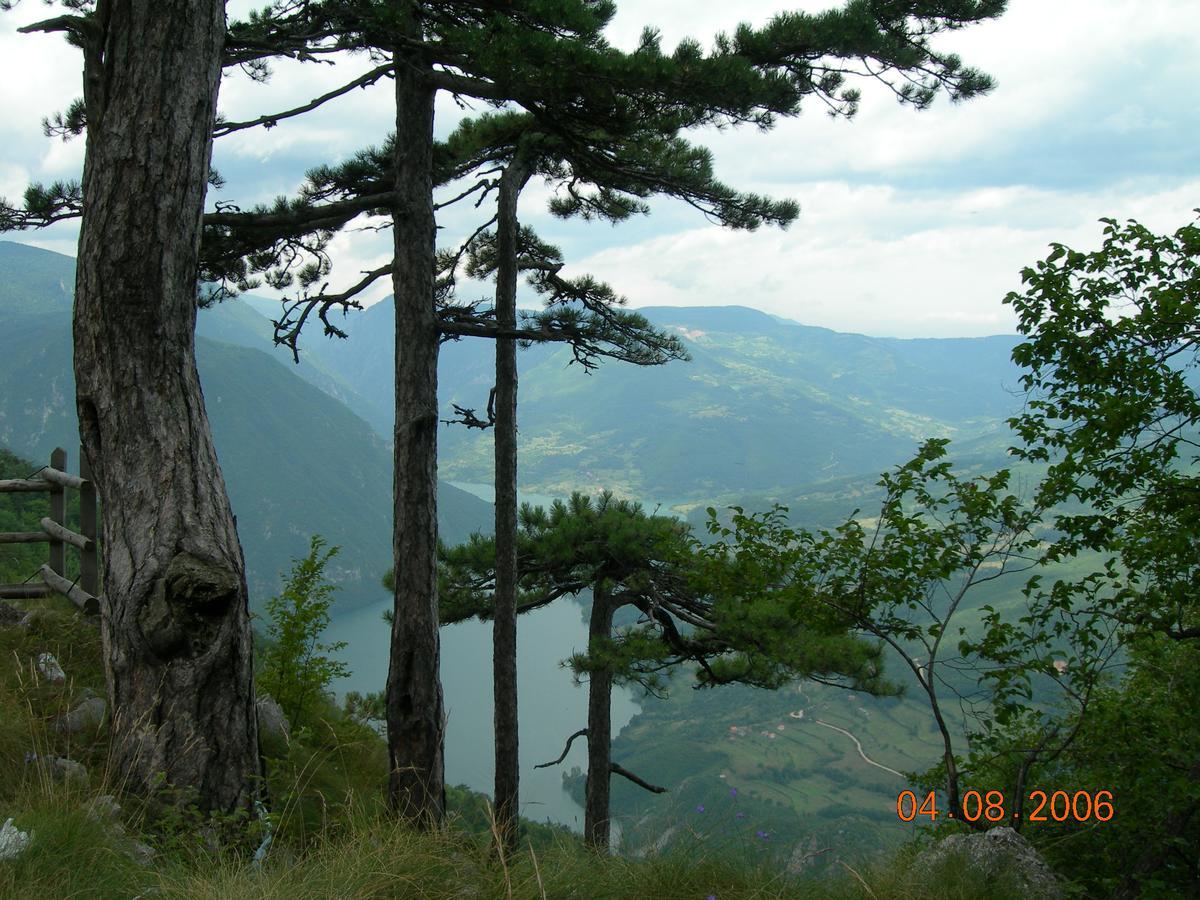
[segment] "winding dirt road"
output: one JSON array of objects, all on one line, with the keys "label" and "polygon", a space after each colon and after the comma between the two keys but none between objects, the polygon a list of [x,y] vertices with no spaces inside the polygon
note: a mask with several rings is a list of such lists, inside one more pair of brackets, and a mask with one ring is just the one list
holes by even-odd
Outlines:
[{"label": "winding dirt road", "polygon": [[868,757],[865,753],[861,744],[857,737],[849,731],[838,726],[823,721],[819,719],[814,719],[815,723],[839,732],[850,738],[855,744],[859,754],[865,762],[902,778],[908,777],[901,772],[876,762]]}]

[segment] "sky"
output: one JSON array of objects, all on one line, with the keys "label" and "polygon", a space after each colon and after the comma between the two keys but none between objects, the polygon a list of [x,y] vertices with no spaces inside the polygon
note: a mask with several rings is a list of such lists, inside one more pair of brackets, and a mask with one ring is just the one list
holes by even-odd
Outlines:
[{"label": "sky", "polygon": [[[1012,0],[1002,18],[940,37],[936,44],[997,79],[992,94],[960,105],[941,97],[922,113],[899,105],[883,86],[864,81],[860,113],[852,120],[831,120],[816,104],[765,133],[746,128],[695,132],[691,138],[713,150],[717,175],[733,187],[799,201],[802,214],[787,230],[728,231],[675,200],[655,200],[649,216],[617,225],[556,220],[545,211],[550,188],[533,183],[521,197],[520,217],[565,251],[568,275],[588,273],[607,281],[635,307],[745,305],[809,325],[880,336],[913,337],[973,336],[1013,332],[1016,320],[1001,300],[1020,285],[1020,270],[1046,256],[1051,241],[1086,250],[1100,245],[1101,217],[1132,218],[1166,232],[1195,220],[1200,203],[1199,4],[1194,0]],[[65,142],[42,135],[41,120],[81,94],[79,53],[59,35],[19,35],[15,28],[53,13],[36,0],[27,0],[0,16],[0,196],[17,201],[28,183],[79,177],[83,139]],[[358,149],[383,141],[392,120],[390,83],[383,83],[272,129],[240,132],[217,141],[213,162],[228,184],[208,198],[247,207],[296,190],[308,168],[346,158]],[[715,34],[792,9],[821,10],[832,0],[622,0],[607,37],[616,46],[631,49],[646,25],[660,29],[664,49],[689,36],[708,46]],[[221,114],[238,121],[301,104],[373,67],[359,55],[332,66],[279,62],[268,85],[255,84],[239,72],[227,73],[219,93]],[[333,244],[332,290],[349,284],[390,256],[390,234],[364,228],[340,235]],[[43,231],[5,237],[73,255],[78,228],[66,222]],[[439,241],[448,246],[470,234],[482,213],[468,205],[441,216]],[[439,95],[437,132],[444,137],[465,114],[449,96]],[[229,0],[229,15],[241,15],[253,4]],[[390,292],[382,283],[365,300],[374,303]]]}]

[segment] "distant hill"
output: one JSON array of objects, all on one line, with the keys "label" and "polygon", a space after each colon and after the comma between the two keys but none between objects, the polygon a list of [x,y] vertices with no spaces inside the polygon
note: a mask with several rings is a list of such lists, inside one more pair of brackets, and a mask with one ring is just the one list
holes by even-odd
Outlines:
[{"label": "distant hill", "polygon": [[7,316],[13,314],[69,312],[72,306],[74,283],[74,261],[60,254],[8,241],[0,241],[0,270],[4,276],[0,281],[0,311]]},{"label": "distant hill", "polygon": [[[378,579],[391,564],[391,456],[384,442],[369,426],[337,400],[303,380],[285,364],[261,351],[201,337],[197,342],[198,364],[214,435],[245,552],[253,602],[258,606],[279,587],[279,572],[288,570],[291,558],[307,552],[309,534],[319,532],[342,549],[333,570],[343,588],[341,602],[345,609],[381,599]],[[19,245],[0,243],[0,284],[28,286],[7,294],[16,312],[0,302],[0,445],[26,458],[42,461],[56,445],[66,447],[75,467],[78,444],[72,368],[69,306],[51,296],[43,301],[28,292],[54,282],[53,265],[62,284],[72,285],[72,259]],[[491,529],[491,506],[445,483],[440,488],[440,528],[449,542],[463,540],[472,530]],[[261,318],[249,308],[230,308],[201,313],[247,344]],[[36,263],[37,278],[27,278],[22,266],[26,258]]]},{"label": "distant hill", "polygon": [[[844,514],[845,496],[869,491],[877,473],[908,458],[924,437],[945,436],[985,459],[1000,461],[1009,438],[1002,422],[1018,408],[1017,373],[1009,357],[1017,336],[964,339],[886,339],[809,327],[741,306],[688,308],[652,307],[641,310],[653,323],[683,337],[693,361],[648,369],[609,361],[591,375],[572,364],[569,349],[538,345],[520,352],[520,482],[527,494],[556,495],[607,488],[688,514],[711,503],[745,502],[758,508],[773,502],[812,507],[802,518],[816,522],[826,501],[829,515]],[[270,448],[293,445],[297,458],[276,468],[295,476],[314,468],[338,469],[334,459],[352,457],[344,488],[355,496],[345,508],[328,509],[336,493],[315,486],[312,511],[327,520],[377,521],[357,508],[366,482],[354,480],[357,466],[380,472],[383,486],[390,484],[390,467],[385,465],[393,408],[394,323],[391,299],[337,320],[350,339],[329,339],[315,331],[303,340],[300,366],[273,342],[269,317],[278,311],[274,301],[249,296],[200,312],[197,335],[227,344],[224,350],[200,341],[200,361],[222,456],[253,467]],[[0,442],[28,455],[54,442],[54,419],[45,408],[67,402],[73,390],[64,361],[29,357],[45,315],[67,316],[74,261],[57,254],[0,241],[0,309],[6,325],[0,344]],[[443,345],[438,379],[442,416],[450,419],[453,404],[483,409],[495,367],[490,341],[468,339]],[[441,427],[438,470],[443,480],[488,484],[492,474],[491,436],[457,426]],[[230,477],[230,489],[241,505],[259,503],[258,513],[239,522],[279,541],[279,498]],[[446,536],[464,532],[455,519],[484,526],[489,518],[473,500],[443,488]],[[317,427],[344,436],[342,455],[319,454],[306,436],[321,416],[337,423],[349,409],[355,422]],[[235,400],[240,412],[226,420],[220,405]],[[312,520],[289,506],[288,524]],[[344,558],[348,572],[365,572],[365,563]],[[288,398],[270,403],[262,384]],[[36,391],[28,383],[33,371],[40,372]]]},{"label": "distant hill", "polygon": [[[199,312],[197,320],[197,336],[260,351],[279,362],[292,373],[344,404],[359,417],[375,412],[370,403],[347,381],[323,365],[315,354],[305,353],[297,364],[289,350],[274,344],[274,330],[269,316],[279,316],[279,303],[248,295],[224,302]],[[385,421],[371,422],[374,429],[382,436],[389,432],[392,418],[389,410]],[[267,314],[259,312],[262,307]]]},{"label": "distant hill", "polygon": [[[520,479],[523,490],[547,495],[608,487],[624,494],[686,506],[734,493],[787,490],[833,478],[876,472],[909,457],[922,438],[938,435],[968,440],[1002,430],[1002,421],[1018,407],[1016,370],[1009,357],[1017,337],[909,340],[875,338],[804,326],[743,307],[693,308],[650,307],[641,310],[652,322],[683,337],[694,360],[648,369],[609,361],[590,375],[571,363],[569,349],[540,345],[520,352]],[[369,421],[391,423],[393,337],[391,300],[339,320],[350,334],[348,341],[311,340],[306,351],[318,364],[354,387],[374,412],[362,412]],[[468,339],[443,345],[438,381],[443,418],[451,418],[451,404],[483,409],[493,379],[490,342]],[[476,431],[444,426],[440,438],[440,473],[457,482],[488,482],[491,478],[491,442]]]}]

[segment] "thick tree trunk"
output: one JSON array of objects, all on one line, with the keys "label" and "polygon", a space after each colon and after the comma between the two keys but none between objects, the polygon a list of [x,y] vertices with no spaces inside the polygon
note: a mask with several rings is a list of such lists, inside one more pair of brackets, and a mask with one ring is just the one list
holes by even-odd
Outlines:
[{"label": "thick tree trunk", "polygon": [[[606,668],[590,672],[588,707],[588,771],[586,785],[584,833],[585,842],[595,850],[606,853],[610,846],[611,714],[612,671]],[[589,622],[589,653],[595,653],[611,636],[614,611],[604,583],[602,579],[593,587],[593,601]]]},{"label": "thick tree trunk", "polygon": [[169,785],[205,810],[245,809],[253,798],[259,762],[244,562],[209,427],[194,358],[198,255],[225,27],[224,0],[100,0],[94,18],[99,30],[86,41],[84,82],[88,124],[74,314],[74,364],[81,438],[101,497],[104,550],[102,640],[113,715],[110,758],[112,782],[145,792]]},{"label": "thick tree trunk", "polygon": [[435,226],[432,202],[432,164],[434,93],[420,59],[397,50],[395,79],[396,115],[395,167],[397,206],[393,216],[396,359],[394,449],[394,614],[386,700],[390,765],[389,799],[393,809],[405,818],[424,827],[436,826],[444,817],[443,703],[439,672],[436,494],[438,332],[433,297]]},{"label": "thick tree trunk", "polygon": [[[493,634],[495,769],[495,814],[501,838],[508,850],[516,847],[519,806],[519,758],[517,664],[517,400],[518,382],[515,339],[496,338],[496,381],[494,437],[495,477],[495,530],[496,564]],[[518,273],[518,196],[528,176],[524,158],[518,153],[501,177],[498,200],[496,318],[499,329],[515,329]]]}]

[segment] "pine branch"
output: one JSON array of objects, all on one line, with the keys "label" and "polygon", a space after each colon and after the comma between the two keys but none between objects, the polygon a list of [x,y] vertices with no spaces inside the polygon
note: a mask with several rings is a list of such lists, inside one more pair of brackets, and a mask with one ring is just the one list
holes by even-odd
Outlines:
[{"label": "pine branch", "polygon": [[428,78],[434,88],[459,96],[470,96],[478,99],[501,103],[511,100],[510,93],[494,83],[477,78],[458,74],[445,70],[436,70]]},{"label": "pine branch", "polygon": [[27,34],[40,32],[45,33],[66,32],[78,36],[81,41],[89,37],[98,38],[101,34],[99,26],[90,16],[64,15],[44,20],[21,27],[16,30],[20,33]]},{"label": "pine branch", "polygon": [[537,765],[533,768],[548,768],[562,763],[569,751],[573,743],[577,738],[587,736],[589,730],[585,728],[576,732],[569,737],[563,750],[559,757],[553,761]]},{"label": "pine branch", "polygon": [[650,792],[659,794],[668,792],[667,788],[651,784],[618,764],[614,762],[610,762],[610,771],[614,774],[620,775],[646,790]]},{"label": "pine branch", "polygon": [[297,206],[284,211],[258,212],[227,211],[223,210],[204,214],[205,227],[256,228],[266,229],[305,228],[312,230],[340,225],[362,212],[388,208],[396,202],[395,191],[387,191],[319,205]]},{"label": "pine branch", "polygon": [[262,116],[256,119],[237,123],[218,123],[213,132],[214,138],[219,138],[234,132],[259,126],[263,126],[269,129],[277,125],[279,121],[297,116],[317,108],[329,101],[351,92],[356,88],[363,88],[373,84],[393,70],[390,63],[376,68],[338,88],[324,94],[301,106],[281,112]]},{"label": "pine branch", "polygon": [[567,341],[571,338],[564,336],[566,332],[555,333],[551,331],[520,328],[504,328],[481,319],[474,320],[440,320],[437,329],[443,334],[459,337],[510,338],[537,342],[560,341]]},{"label": "pine branch", "polygon": [[[327,336],[346,337],[346,333],[328,321],[329,311],[336,306],[341,306],[343,310],[363,308],[354,298],[375,283],[378,279],[391,274],[393,265],[389,264],[363,273],[364,277],[357,283],[345,291],[335,294],[321,293],[315,296],[302,298],[293,302],[285,311],[281,319],[274,322],[274,344],[285,346],[292,350],[294,361],[299,362],[298,340],[304,324],[315,308],[324,326],[324,332]],[[292,319],[297,309],[301,310],[298,318]]]},{"label": "pine branch", "polygon": [[478,418],[473,408],[465,408],[457,404],[452,404],[454,411],[460,418],[449,420],[442,420],[446,425],[461,424],[471,428],[485,430],[494,426],[496,422],[495,409],[496,387],[490,389],[487,405],[487,419]]}]

